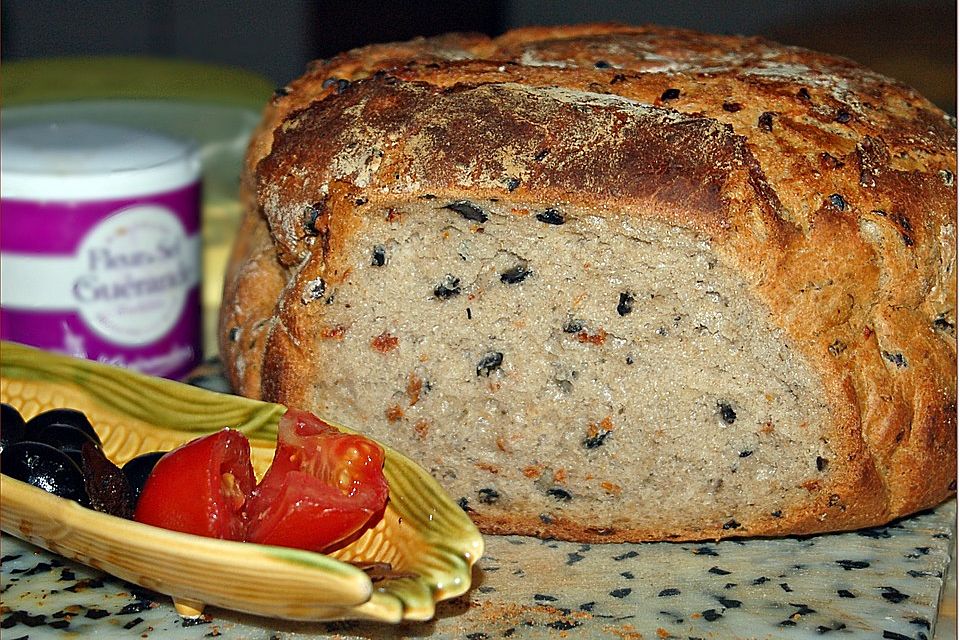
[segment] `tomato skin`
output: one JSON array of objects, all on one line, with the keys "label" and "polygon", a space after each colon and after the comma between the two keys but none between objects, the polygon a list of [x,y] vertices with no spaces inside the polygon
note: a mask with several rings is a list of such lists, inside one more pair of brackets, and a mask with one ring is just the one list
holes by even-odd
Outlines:
[{"label": "tomato skin", "polygon": [[382,472],[385,454],[377,444],[363,437],[342,433],[311,414],[290,409],[281,419],[275,456],[271,466],[253,493],[248,504],[249,519],[247,537],[250,542],[327,552],[345,545],[379,520],[388,499],[388,487]]},{"label": "tomato skin", "polygon": [[223,430],[194,440],[164,455],[157,463],[146,482],[136,506],[134,517],[136,521],[176,531],[230,540],[244,540],[246,527],[245,507],[256,481],[250,458],[250,444],[241,432],[230,429]]}]

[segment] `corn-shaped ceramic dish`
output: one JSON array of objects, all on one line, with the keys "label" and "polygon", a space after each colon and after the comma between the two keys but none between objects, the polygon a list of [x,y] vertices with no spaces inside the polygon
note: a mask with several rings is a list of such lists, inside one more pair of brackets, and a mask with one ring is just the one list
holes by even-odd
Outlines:
[{"label": "corn-shaped ceramic dish", "polygon": [[[206,604],[258,615],[297,620],[367,619],[393,623],[433,618],[436,602],[460,595],[469,589],[473,565],[483,552],[483,541],[476,527],[423,469],[387,446],[384,473],[390,486],[390,500],[383,519],[357,541],[329,556],[300,550],[213,539],[169,531],[100,513],[6,476],[0,478],[0,529],[14,536],[142,586],[171,596],[182,615],[198,615]],[[26,419],[50,408],[67,407],[83,410],[98,430],[106,455],[119,465],[144,452],[170,449],[207,432],[229,427],[241,430],[251,439],[253,467],[260,478],[272,461],[276,430],[284,406],[213,392],[92,362],[43,352],[4,341],[0,345],[0,400],[17,408]],[[373,581],[361,565],[388,563],[390,569]]]}]

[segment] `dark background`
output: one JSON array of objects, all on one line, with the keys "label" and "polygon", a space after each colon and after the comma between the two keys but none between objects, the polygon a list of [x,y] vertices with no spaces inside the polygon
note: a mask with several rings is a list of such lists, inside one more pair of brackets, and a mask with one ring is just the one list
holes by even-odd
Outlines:
[{"label": "dark background", "polygon": [[909,84],[949,112],[956,114],[957,3],[940,0],[889,1],[851,0],[799,0],[723,2],[715,0],[539,0],[416,1],[336,0],[315,3],[302,0],[243,1],[237,0],[5,0],[0,6],[0,57],[7,60],[60,55],[136,54],[185,58],[232,65],[256,71],[279,85],[299,75],[307,61],[367,43],[404,39],[454,30],[477,31],[493,35],[515,26],[593,21],[651,22],[716,32],[766,36],[784,42],[844,55]]}]

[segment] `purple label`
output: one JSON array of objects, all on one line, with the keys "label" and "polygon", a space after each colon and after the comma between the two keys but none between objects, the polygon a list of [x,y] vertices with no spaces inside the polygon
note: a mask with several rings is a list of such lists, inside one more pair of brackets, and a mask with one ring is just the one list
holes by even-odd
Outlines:
[{"label": "purple label", "polygon": [[151,196],[109,201],[72,203],[3,200],[0,221],[0,338],[133,369],[149,374],[172,378],[182,377],[198,364],[202,354],[200,324],[200,281],[199,184]]},{"label": "purple label", "polygon": [[200,226],[199,206],[200,198],[200,183],[193,183],[182,188],[164,193],[113,200],[74,202],[34,201],[3,198],[0,220],[0,239],[3,251],[34,254],[62,255],[75,253],[80,243],[90,230],[98,225],[107,217],[118,211],[140,205],[155,205],[167,209],[180,220],[186,235],[193,235],[199,232]]},{"label": "purple label", "polygon": [[175,379],[183,378],[200,363],[202,354],[200,328],[201,324],[199,295],[195,288],[188,298],[180,318],[166,336],[148,345],[137,348],[122,347],[105,340],[89,329],[79,314],[68,312],[44,312],[0,309],[0,339],[23,343],[50,351],[133,369],[146,374]]}]

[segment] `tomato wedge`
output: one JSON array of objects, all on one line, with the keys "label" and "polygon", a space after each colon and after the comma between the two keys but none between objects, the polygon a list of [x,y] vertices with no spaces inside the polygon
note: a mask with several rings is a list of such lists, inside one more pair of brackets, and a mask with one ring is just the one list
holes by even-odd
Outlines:
[{"label": "tomato wedge", "polygon": [[251,463],[249,443],[242,432],[227,429],[192,441],[162,456],[147,479],[134,512],[134,520],[168,529],[211,537],[328,552],[349,544],[381,519],[390,492],[382,471],[385,455],[380,446],[363,436],[345,434],[305,411],[290,410],[280,419],[277,447],[272,464],[258,486]]},{"label": "tomato wedge", "polygon": [[145,484],[136,506],[134,517],[137,521],[177,531],[230,540],[243,540],[246,532],[245,502],[257,483],[250,460],[250,444],[241,432],[230,429],[223,430],[194,440],[164,455],[156,464]]},{"label": "tomato wedge", "polygon": [[343,433],[309,413],[291,409],[280,419],[277,448],[271,466],[247,503],[248,526],[246,539],[251,542],[328,552],[351,542],[381,518],[388,496],[388,485],[382,473],[385,453],[377,444],[363,437]]}]

